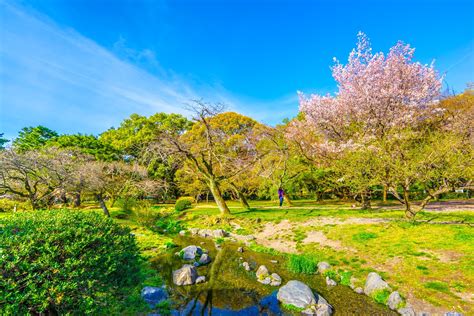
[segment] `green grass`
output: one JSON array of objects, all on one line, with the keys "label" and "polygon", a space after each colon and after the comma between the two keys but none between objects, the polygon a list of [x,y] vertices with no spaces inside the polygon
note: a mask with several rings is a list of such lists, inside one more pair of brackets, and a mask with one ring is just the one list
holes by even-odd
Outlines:
[{"label": "green grass", "polygon": [[294,273],[312,274],[316,273],[317,269],[317,265],[318,261],[317,260],[314,256],[310,255],[300,255],[292,254],[288,256],[288,260],[287,265],[288,270]]},{"label": "green grass", "polygon": [[285,309],[289,311],[297,312],[301,312],[305,309],[301,308],[300,308],[291,304],[282,304],[282,307]]},{"label": "green grass", "polygon": [[448,293],[450,292],[449,287],[449,286],[447,283],[438,281],[430,281],[432,282],[428,282],[424,283],[424,287],[427,289],[429,289],[441,292]]},{"label": "green grass", "polygon": [[391,293],[389,290],[385,289],[384,290],[380,290],[375,292],[371,295],[376,302],[380,304],[386,305],[388,298],[389,297]]}]

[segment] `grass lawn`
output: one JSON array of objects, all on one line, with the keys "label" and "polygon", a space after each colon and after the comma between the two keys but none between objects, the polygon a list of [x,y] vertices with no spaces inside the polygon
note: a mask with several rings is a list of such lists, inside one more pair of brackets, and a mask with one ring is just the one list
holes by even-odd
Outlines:
[{"label": "grass lawn", "polygon": [[[176,216],[188,227],[217,227],[227,229],[242,234],[254,234],[257,238],[257,242],[284,252],[296,252],[314,256],[318,261],[323,260],[329,261],[337,270],[350,272],[352,276],[358,279],[357,284],[363,286],[367,272],[377,271],[387,280],[392,287],[399,290],[418,311],[427,311],[435,314],[454,310],[468,314],[474,314],[474,214],[473,210],[428,211],[420,212],[413,223],[404,219],[403,209],[385,209],[381,205],[375,210],[360,210],[347,203],[317,203],[313,201],[294,201],[292,207],[277,208],[275,202],[267,201],[252,201],[250,210],[242,209],[238,203],[230,202],[229,206],[232,214],[227,221],[220,221],[217,207],[212,204],[201,204]],[[312,236],[319,237],[313,241]]]}]

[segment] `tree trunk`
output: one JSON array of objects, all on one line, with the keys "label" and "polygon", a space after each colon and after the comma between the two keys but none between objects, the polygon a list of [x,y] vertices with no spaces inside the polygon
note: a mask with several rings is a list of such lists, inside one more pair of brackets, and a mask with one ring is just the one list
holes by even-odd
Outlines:
[{"label": "tree trunk", "polygon": [[104,213],[107,217],[110,217],[110,214],[108,209],[102,196],[102,194],[96,194],[96,197],[98,201],[100,206],[102,209]]},{"label": "tree trunk", "polygon": [[409,199],[409,192],[408,188],[404,186],[403,189],[403,196],[405,207],[406,207],[405,212],[405,216],[409,219],[410,219],[414,218],[417,212],[412,209],[412,207],[411,203]]},{"label": "tree trunk", "polygon": [[387,185],[383,185],[383,200],[382,198],[383,203],[386,203],[387,201]]},{"label": "tree trunk", "polygon": [[361,201],[362,207],[360,207],[364,210],[371,209],[371,204],[370,195],[365,192],[361,193]]},{"label": "tree trunk", "polygon": [[223,197],[217,182],[213,179],[209,180],[209,188],[222,215],[226,215],[230,214],[230,211]]},{"label": "tree trunk", "polygon": [[74,206],[76,207],[80,207],[81,203],[81,193],[76,193],[74,197]]},{"label": "tree trunk", "polygon": [[238,187],[233,184],[231,184],[232,187],[236,193],[241,203],[242,207],[246,209],[250,209],[250,206],[245,196],[242,191],[238,189]]}]

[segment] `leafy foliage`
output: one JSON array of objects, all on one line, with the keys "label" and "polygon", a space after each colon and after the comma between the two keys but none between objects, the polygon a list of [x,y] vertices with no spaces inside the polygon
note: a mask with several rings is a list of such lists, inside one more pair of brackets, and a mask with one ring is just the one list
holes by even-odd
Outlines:
[{"label": "leafy foliage", "polygon": [[58,136],[57,132],[54,131],[46,127],[40,125],[35,127],[26,127],[21,130],[18,137],[13,141],[13,147],[20,151],[24,151],[38,149],[42,147],[51,139]]},{"label": "leafy foliage", "polygon": [[138,247],[129,229],[116,224],[111,220],[93,212],[59,211],[40,211],[17,214],[1,219],[0,248],[0,275],[0,310],[8,314],[32,314],[103,313],[108,309],[120,304],[128,289],[140,281],[140,260]]},{"label": "leafy foliage", "polygon": [[195,200],[191,197],[182,197],[178,199],[175,204],[175,210],[179,212],[180,211],[182,211],[191,208],[194,201]]}]

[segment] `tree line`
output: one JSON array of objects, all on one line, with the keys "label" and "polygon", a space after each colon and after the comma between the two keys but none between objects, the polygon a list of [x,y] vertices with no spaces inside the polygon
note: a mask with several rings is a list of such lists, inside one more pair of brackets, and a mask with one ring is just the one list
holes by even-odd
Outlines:
[{"label": "tree line", "polygon": [[[310,195],[317,199],[327,196],[339,198],[355,198],[365,208],[369,208],[371,199],[380,191],[384,199],[389,195],[404,205],[407,217],[412,217],[428,203],[442,194],[458,189],[472,189],[473,169],[473,147],[474,93],[470,88],[461,94],[444,97],[440,92],[442,79],[432,65],[423,65],[413,61],[414,49],[401,42],[392,47],[387,55],[372,52],[369,41],[364,34],[359,34],[358,46],[352,51],[346,64],[336,62],[332,69],[339,88],[335,96],[300,95],[300,113],[294,118],[276,126],[267,126],[239,113],[225,111],[224,105],[195,100],[188,107],[192,118],[176,114],[157,113],[148,117],[133,114],[116,128],[111,128],[98,136],[78,134],[61,134],[42,126],[23,128],[9,147],[4,148],[5,140],[0,136],[0,194],[13,199],[28,200],[34,209],[48,207],[56,203],[80,205],[83,198],[94,198],[109,216],[107,205],[113,205],[118,198],[153,198],[164,201],[187,195],[202,199],[212,196],[223,215],[230,213],[225,199],[239,199],[243,207],[249,208],[248,198],[268,199],[273,197],[279,187],[283,187],[289,199],[302,195]],[[413,189],[418,191],[419,203],[413,203]]]}]

